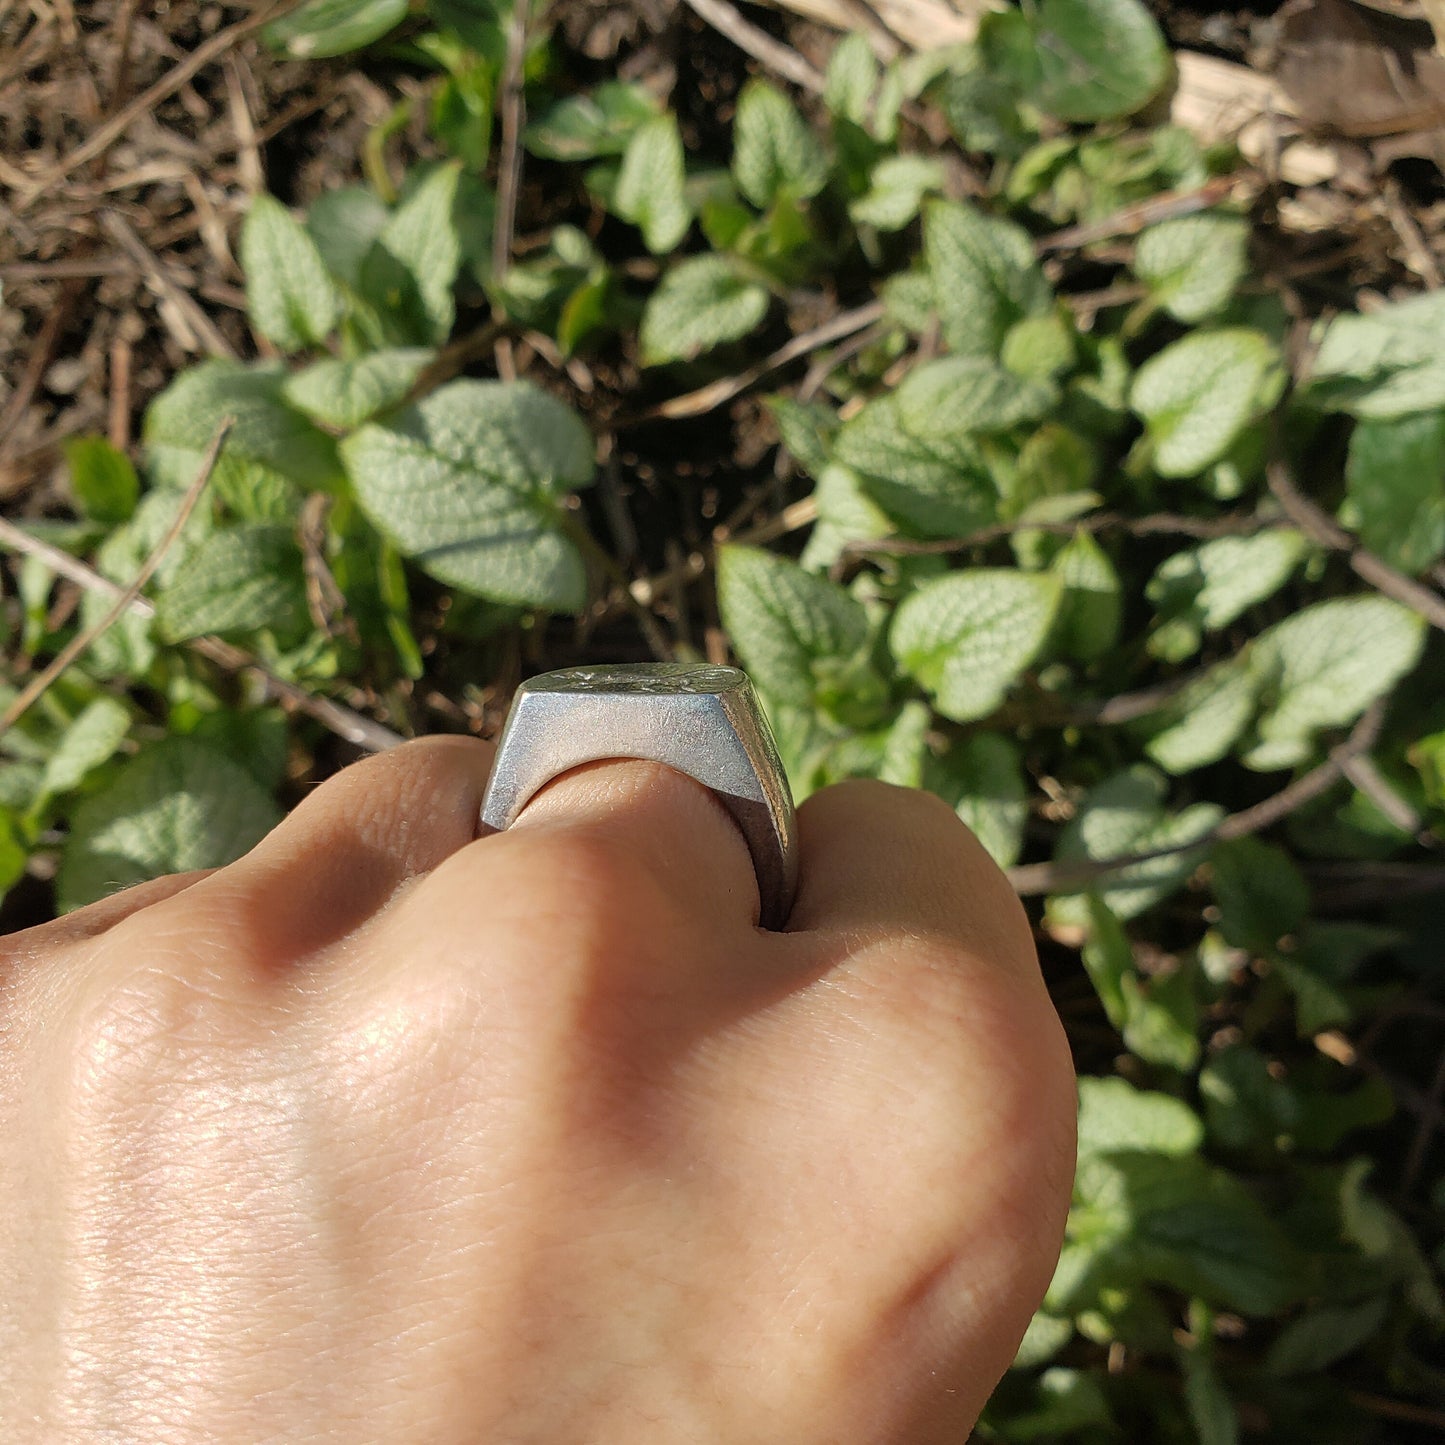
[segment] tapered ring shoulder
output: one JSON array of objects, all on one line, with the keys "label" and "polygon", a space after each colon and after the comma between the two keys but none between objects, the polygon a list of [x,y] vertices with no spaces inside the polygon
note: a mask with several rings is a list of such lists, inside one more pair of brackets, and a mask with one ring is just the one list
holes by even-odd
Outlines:
[{"label": "tapered ring shoulder", "polygon": [[766,718],[745,672],[725,666],[653,663],[578,667],[543,674],[524,683],[516,694],[505,725],[481,811],[482,835],[506,830],[530,800],[548,781],[582,764],[613,758],[645,759],[668,765],[711,789],[731,815],[748,843],[759,885],[762,927],[782,928],[791,908],[797,880],[796,822],[790,789]]}]

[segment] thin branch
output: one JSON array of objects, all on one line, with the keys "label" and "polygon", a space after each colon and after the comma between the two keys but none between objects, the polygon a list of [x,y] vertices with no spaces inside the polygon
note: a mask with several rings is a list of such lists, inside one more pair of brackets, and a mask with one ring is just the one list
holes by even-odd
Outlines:
[{"label": "thin branch", "polygon": [[1192,214],[1209,209],[1228,199],[1238,184],[1238,177],[1226,176],[1215,178],[1192,190],[1168,193],[1125,207],[1098,221],[1069,227],[1040,238],[1035,243],[1035,250],[1040,254],[1062,249],[1077,249],[1112,237],[1135,235],[1147,227],[1163,220]]},{"label": "thin branch", "polygon": [[1270,490],[1288,517],[1308,536],[1321,545],[1344,554],[1353,571],[1377,590],[1415,612],[1436,628],[1445,631],[1445,598],[1392,567],[1366,548],[1352,535],[1298,489],[1287,464],[1277,456],[1267,467],[1267,482]]},{"label": "thin branch", "polygon": [[493,242],[492,267],[494,280],[500,284],[511,264],[522,161],[521,137],[525,116],[524,74],[529,0],[516,0],[508,33],[507,52],[501,99],[502,136],[499,163],[496,218]]},{"label": "thin branch", "polygon": [[686,4],[703,20],[761,63],[795,84],[814,93],[822,93],[825,85],[824,75],[795,50],[779,41],[745,19],[728,0],[685,0]]},{"label": "thin branch", "polygon": [[12,701],[0,716],[0,737],[9,730],[71,664],[127,612],[179,537],[196,506],[216,464],[224,441],[234,423],[234,418],[227,417],[218,425],[204,454],[196,475],[184,494],[174,519],[132,580],[102,617],[74,637],[56,656]]},{"label": "thin branch", "polygon": [[694,417],[711,411],[753,386],[766,375],[831,343],[865,330],[883,318],[885,308],[883,301],[876,301],[839,314],[821,325],[798,335],[753,367],[657,405],[631,419],[635,422],[658,419],[677,419]]},{"label": "thin branch", "polygon": [[1258,804],[1225,817],[1218,825],[1188,842],[1105,859],[1057,860],[1008,869],[1009,879],[1020,896],[1079,891],[1100,879],[1153,860],[1200,849],[1215,843],[1256,833],[1280,821],[1328,790],[1341,778],[1349,761],[1368,751],[1378,738],[1384,717],[1384,704],[1378,701],[1365,713],[1345,741],[1333,749],[1325,761]]},{"label": "thin branch", "polygon": [[134,98],[41,177],[33,181],[18,201],[17,209],[22,211],[79,167],[103,153],[136,121],[177,91],[203,69],[228,51],[246,36],[299,7],[303,0],[282,0],[278,4],[248,16],[214,35],[139,95]]}]

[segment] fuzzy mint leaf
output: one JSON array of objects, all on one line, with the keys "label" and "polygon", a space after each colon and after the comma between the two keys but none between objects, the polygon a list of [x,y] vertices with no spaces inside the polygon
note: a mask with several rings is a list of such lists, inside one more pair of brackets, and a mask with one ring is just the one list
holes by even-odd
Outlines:
[{"label": "fuzzy mint leaf", "polygon": [[831,115],[860,127],[866,126],[874,93],[877,88],[880,76],[879,66],[870,44],[864,36],[856,32],[843,36],[830,57],[825,77],[824,103]]},{"label": "fuzzy mint leaf", "polygon": [[941,436],[1004,431],[1023,422],[1040,420],[1057,401],[1057,391],[1047,383],[1025,379],[982,357],[956,356],[928,362],[911,372],[896,391],[899,420],[913,435],[925,441]]},{"label": "fuzzy mint leaf", "polygon": [[45,799],[76,789],[93,770],[110,759],[126,738],[131,724],[131,713],[116,699],[104,696],[89,703],[68,727],[46,760],[39,791]]},{"label": "fuzzy mint leaf", "polygon": [[952,350],[960,355],[997,359],[1009,330],[1022,318],[1047,311],[1052,302],[1051,290],[1039,269],[1028,234],[1011,222],[988,216],[966,204],[936,201],[925,206],[924,253],[944,334]]},{"label": "fuzzy mint leaf", "polygon": [[761,689],[781,703],[807,709],[816,703],[820,679],[814,664],[855,657],[864,647],[868,637],[868,620],[863,606],[838,585],[808,573],[792,561],[755,548],[728,546],[720,550],[718,565],[718,601],[723,624],[736,650]]},{"label": "fuzzy mint leaf", "polygon": [[1079,1108],[1078,1147],[1081,1156],[1129,1150],[1172,1156],[1194,1155],[1204,1143],[1203,1122],[1185,1102],[1167,1094],[1139,1090],[1121,1077],[1085,1077],[1078,1080]]},{"label": "fuzzy mint leaf", "polygon": [[637,225],[650,252],[663,256],[676,248],[688,231],[693,216],[685,193],[685,160],[676,118],[671,113],[655,117],[636,129],[627,144],[612,196],[612,209],[621,217]]},{"label": "fuzzy mint leaf", "polygon": [[576,611],[585,601],[585,570],[576,546],[563,532],[559,506],[566,493],[591,481],[594,467],[592,438],[581,420],[566,407],[527,382],[502,383],[465,380],[449,384],[383,423],[369,422],[342,444],[342,456],[359,503],[375,525],[429,574],[466,592],[498,601],[559,611]]},{"label": "fuzzy mint leaf", "polygon": [[1247,728],[1256,711],[1259,684],[1244,660],[1232,657],[1221,661],[1175,694],[1150,720],[1158,729],[1144,747],[1150,759],[1176,776],[1224,759]]},{"label": "fuzzy mint leaf", "polygon": [[261,32],[266,43],[296,59],[315,59],[339,56],[365,47],[388,33],[406,18],[409,0],[307,0],[303,4],[268,24]]},{"label": "fuzzy mint leaf", "polygon": [[962,433],[920,438],[904,425],[897,393],[886,393],[871,401],[841,428],[834,444],[833,458],[860,476],[866,495],[892,517],[922,537],[947,537],[966,533],[997,519],[998,491],[977,441]]},{"label": "fuzzy mint leaf", "polygon": [[883,157],[872,169],[867,192],[849,202],[849,214],[856,225],[869,225],[880,231],[898,231],[911,223],[919,214],[925,196],[944,189],[944,169],[942,163],[934,158],[910,154]]},{"label": "fuzzy mint leaf", "polygon": [[123,767],[107,788],[83,801],[73,814],[57,880],[59,907],[66,912],[153,877],[225,865],[253,847],[280,819],[271,795],[257,784],[248,772],[221,753],[189,739],[173,737],[149,746]]},{"label": "fuzzy mint leaf", "polygon": [[780,199],[805,200],[819,193],[828,180],[828,159],[822,147],[792,103],[782,92],[764,80],[751,80],[739,96],[733,134],[733,174],[742,195],[760,210],[769,208]]},{"label": "fuzzy mint leaf", "polygon": [[905,599],[896,611],[889,642],[895,658],[933,697],[939,713],[960,722],[986,716],[997,708],[1007,689],[1036,657],[1049,631],[1061,592],[1056,578],[1000,569],[979,569],[932,580]]},{"label": "fuzzy mint leaf", "polygon": [[455,317],[453,290],[461,263],[462,247],[455,216],[460,174],[459,164],[450,163],[434,167],[400,202],[388,218],[360,265],[359,288],[363,296],[378,312],[386,340],[402,345],[437,345],[448,339]]},{"label": "fuzzy mint leaf", "polygon": [[248,314],[257,331],[285,352],[321,345],[340,319],[340,300],[318,247],[306,228],[272,197],[263,194],[254,197],[241,231],[240,258],[245,275]]},{"label": "fuzzy mint leaf", "polygon": [[1257,726],[1259,744],[1243,759],[1248,767],[1264,770],[1293,766],[1310,756],[1314,732],[1351,723],[1415,667],[1424,648],[1425,623],[1417,614],[1384,597],[1369,595],[1323,601],[1301,610],[1263,633],[1254,644],[1250,664],[1268,700]]},{"label": "fuzzy mint leaf", "polygon": [[993,733],[978,733],[956,742],[940,760],[926,759],[925,786],[951,805],[1001,869],[1015,864],[1022,849],[1024,827],[1028,811],[1028,791],[1018,750],[1009,738]]},{"label": "fuzzy mint leaf", "polygon": [[532,154],[555,160],[576,162],[624,154],[635,131],[658,116],[657,102],[639,85],[606,81],[592,90],[560,100],[526,128],[525,145]]},{"label": "fuzzy mint leaf", "polygon": [[1153,300],[1176,319],[1190,325],[1224,309],[1247,270],[1248,224],[1243,219],[1208,214],[1166,220],[1147,229],[1139,238],[1133,270],[1148,288]]},{"label": "fuzzy mint leaf", "polygon": [[1316,405],[1366,418],[1386,420],[1445,407],[1445,291],[1433,291],[1381,308],[1366,315],[1348,313],[1334,318],[1323,331],[1304,395]]},{"label": "fuzzy mint leaf", "polygon": [[1384,421],[1366,420],[1359,423],[1351,436],[1346,476],[1348,501],[1341,518],[1356,530],[1366,546],[1396,568],[1412,575],[1422,572],[1445,553],[1445,413],[1433,412]]},{"label": "fuzzy mint leaf", "polygon": [[387,223],[391,211],[374,192],[362,186],[349,186],[323,192],[311,206],[307,214],[306,227],[333,277],[354,290],[360,286],[361,271],[366,255]]},{"label": "fuzzy mint leaf", "polygon": [[356,360],[323,359],[286,379],[281,392],[287,402],[316,421],[341,432],[351,430],[379,412],[402,401],[435,352],[426,348],[380,349]]},{"label": "fuzzy mint leaf", "polygon": [[1243,327],[1194,332],[1165,348],[1139,369],[1131,389],[1130,406],[1144,420],[1153,448],[1154,466],[1162,477],[1194,477],[1225,454],[1246,425],[1273,398],[1269,382],[1277,362],[1275,350],[1263,334]]},{"label": "fuzzy mint leaf", "polygon": [[1093,537],[1080,530],[1055,557],[1050,570],[1063,584],[1064,592],[1055,633],[1056,645],[1082,662],[1094,662],[1112,651],[1118,642],[1122,612],[1122,590],[1118,574],[1111,560]]},{"label": "fuzzy mint leaf", "polygon": [[[1149,766],[1136,765],[1099,783],[1083,797],[1073,818],[1061,835],[1054,855],[1059,862],[1083,861],[1100,862],[1137,855],[1158,854],[1099,879],[1093,886],[1112,914],[1124,921],[1137,915],[1178,888],[1198,864],[1207,839],[1224,812],[1217,804],[1195,804],[1173,815],[1165,811],[1165,781]],[[1063,900],[1051,899],[1050,910],[1073,922],[1080,910],[1054,907]]]},{"label": "fuzzy mint leaf", "polygon": [[301,553],[288,526],[243,525],[212,533],[189,552],[157,602],[157,624],[162,635],[173,643],[209,634],[233,634],[267,629],[292,642],[308,620]]},{"label": "fuzzy mint leaf", "polygon": [[770,305],[768,291],[761,285],[741,277],[727,259],[712,254],[688,259],[671,269],[649,299],[639,328],[643,365],[656,365],[690,359],[721,344],[745,337],[761,323]]},{"label": "fuzzy mint leaf", "polygon": [[63,445],[69,470],[71,490],[84,515],[94,521],[113,525],[127,521],[134,512],[139,498],[139,481],[134,467],[129,458],[101,436],[82,436],[69,439]]},{"label": "fuzzy mint leaf", "polygon": [[1027,16],[1030,50],[1019,46],[1015,55],[1005,55],[1001,70],[1023,82],[1028,101],[1056,119],[1073,122],[1090,122],[1132,115],[1144,107],[1163,87],[1170,74],[1170,56],[1157,24],[1139,0],[1044,0]]},{"label": "fuzzy mint leaf", "polygon": [[1175,554],[1159,565],[1146,587],[1146,595],[1159,613],[1158,625],[1148,640],[1150,654],[1177,663],[1197,651],[1203,632],[1225,628],[1249,608],[1271,596],[1283,586],[1309,551],[1303,535],[1289,528],[1273,528],[1249,537],[1223,537]]}]

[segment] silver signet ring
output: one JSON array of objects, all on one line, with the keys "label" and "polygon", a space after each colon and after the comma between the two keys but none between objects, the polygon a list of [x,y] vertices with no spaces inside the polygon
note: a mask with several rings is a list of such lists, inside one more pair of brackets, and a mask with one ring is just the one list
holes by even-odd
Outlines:
[{"label": "silver signet ring", "polygon": [[523,682],[512,702],[482,806],[480,834],[503,831],[514,822],[528,801],[550,780],[582,764],[605,759],[645,759],[665,764],[709,787],[732,816],[750,848],[760,894],[762,927],[781,929],[791,909],[797,876],[796,824],[791,794],[769,725],[746,674],[733,667],[658,663],[582,667],[550,672]]}]

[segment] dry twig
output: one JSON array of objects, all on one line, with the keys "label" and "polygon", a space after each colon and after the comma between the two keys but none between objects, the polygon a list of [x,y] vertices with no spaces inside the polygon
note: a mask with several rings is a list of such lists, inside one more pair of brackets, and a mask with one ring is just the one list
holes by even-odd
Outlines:
[{"label": "dry twig", "polygon": [[728,0],[685,0],[686,4],[701,18],[744,51],[786,79],[814,93],[822,93],[825,82],[822,73],[796,51],[745,19]]}]

